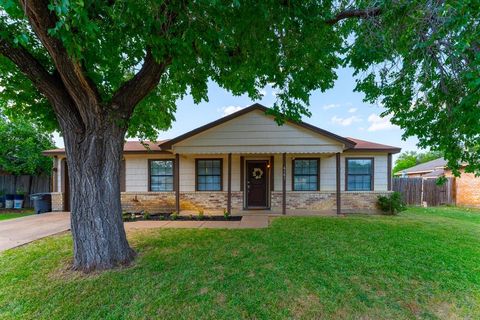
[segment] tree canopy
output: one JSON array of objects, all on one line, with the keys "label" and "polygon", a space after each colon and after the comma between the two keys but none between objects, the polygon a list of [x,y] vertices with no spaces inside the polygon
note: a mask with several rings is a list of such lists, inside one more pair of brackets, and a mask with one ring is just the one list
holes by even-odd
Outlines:
[{"label": "tree canopy", "polygon": [[407,151],[401,153],[395,162],[393,170],[393,174],[394,173],[413,167],[413,166],[437,159],[443,156],[441,152],[430,151],[426,152],[421,152],[419,153],[415,151]]},{"label": "tree canopy", "polygon": [[[421,146],[443,151],[452,169],[462,162],[469,163],[469,170],[479,169],[480,98],[480,33],[479,29],[480,9],[478,0],[454,1],[401,1],[395,0],[373,1],[181,1],[143,0],[97,1],[91,0],[27,1],[23,7],[16,0],[1,0],[0,5],[0,86],[4,88],[0,95],[0,102],[5,113],[27,115],[50,130],[59,127],[48,99],[48,94],[25,76],[25,68],[38,68],[37,82],[42,69],[54,77],[60,73],[58,61],[65,61],[57,47],[64,47],[69,56],[74,57],[74,65],[64,64],[63,69],[73,68],[81,77],[70,80],[88,84],[89,94],[99,98],[103,106],[113,112],[122,112],[122,102],[126,95],[120,91],[134,85],[142,70],[159,79],[148,83],[148,91],[128,91],[129,100],[138,104],[134,111],[126,110],[123,117],[128,124],[128,135],[154,139],[159,131],[168,128],[174,118],[176,100],[189,92],[196,103],[207,99],[207,84],[210,79],[234,94],[246,93],[253,99],[259,98],[259,90],[269,83],[280,91],[272,112],[278,116],[296,119],[308,114],[309,93],[315,90],[326,90],[332,87],[336,78],[335,70],[342,65],[354,67],[358,80],[357,90],[364,92],[368,101],[380,101],[386,108],[385,114],[393,114],[392,122],[405,129],[405,137],[417,136]],[[31,10],[39,20],[46,19],[49,26],[47,33],[56,40],[49,44],[39,38],[39,28],[29,22],[25,12]],[[52,52],[59,55],[52,58]]]},{"label": "tree canopy", "polygon": [[52,159],[42,155],[42,151],[53,148],[54,144],[51,136],[26,121],[16,121],[12,122],[0,116],[0,151],[0,169],[9,173],[16,175],[36,175],[44,173],[49,174],[52,168]]}]

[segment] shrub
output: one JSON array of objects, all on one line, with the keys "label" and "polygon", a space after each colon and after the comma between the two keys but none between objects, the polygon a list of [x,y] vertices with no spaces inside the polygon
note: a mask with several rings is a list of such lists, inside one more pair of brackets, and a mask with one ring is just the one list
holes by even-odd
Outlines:
[{"label": "shrub", "polygon": [[204,220],[204,212],[203,210],[199,210],[198,215],[198,220]]},{"label": "shrub", "polygon": [[149,212],[148,211],[144,211],[146,212],[143,212],[143,219],[146,220],[150,220],[151,216]]},{"label": "shrub", "polygon": [[228,212],[225,208],[223,214],[225,219],[228,220],[230,216],[230,212]]},{"label": "shrub", "polygon": [[172,220],[176,220],[177,219],[179,215],[178,212],[174,211],[170,216]]},{"label": "shrub", "polygon": [[406,206],[404,202],[403,203],[402,195],[398,192],[394,192],[387,196],[379,196],[378,199],[378,205],[381,210],[385,213],[387,214],[394,215],[398,213],[399,212],[406,210]]}]

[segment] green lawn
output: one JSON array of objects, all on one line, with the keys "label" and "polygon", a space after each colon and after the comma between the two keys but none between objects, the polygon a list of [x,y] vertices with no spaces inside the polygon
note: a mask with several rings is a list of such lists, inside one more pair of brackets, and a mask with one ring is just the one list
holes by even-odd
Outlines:
[{"label": "green lawn", "polygon": [[410,209],[398,217],[376,216],[321,217],[291,217],[275,219],[270,228],[261,230],[193,230],[157,229],[134,234],[129,239],[139,254],[136,264],[131,268],[87,276],[69,271],[68,266],[72,258],[70,235],[49,238],[0,254],[0,319],[235,319],[330,318],[349,319],[431,319],[480,318],[480,212],[453,208],[425,209]]},{"label": "green lawn", "polygon": [[10,211],[0,210],[0,221],[10,219],[27,216],[33,214],[33,211],[31,210],[12,211]]}]

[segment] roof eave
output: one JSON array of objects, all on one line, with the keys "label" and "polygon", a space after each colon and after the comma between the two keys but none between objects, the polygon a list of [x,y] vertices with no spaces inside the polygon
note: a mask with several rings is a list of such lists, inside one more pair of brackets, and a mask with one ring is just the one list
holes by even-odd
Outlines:
[{"label": "roof eave", "polygon": [[395,154],[401,152],[401,148],[359,148],[352,148],[345,151],[360,152],[378,152]]}]

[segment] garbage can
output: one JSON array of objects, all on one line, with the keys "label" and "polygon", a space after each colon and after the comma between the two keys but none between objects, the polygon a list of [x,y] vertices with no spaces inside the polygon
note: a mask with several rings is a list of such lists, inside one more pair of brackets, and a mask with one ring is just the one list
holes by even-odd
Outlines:
[{"label": "garbage can", "polygon": [[34,212],[38,214],[45,212],[50,212],[52,207],[51,194],[49,193],[38,193],[36,194],[32,194],[31,197],[32,202],[33,200]]},{"label": "garbage can", "polygon": [[8,209],[13,209],[14,205],[14,195],[12,194],[6,194],[5,197],[5,208]]}]

